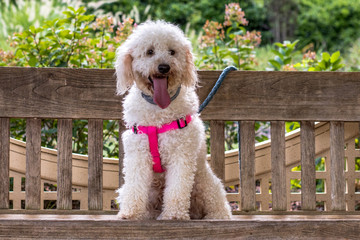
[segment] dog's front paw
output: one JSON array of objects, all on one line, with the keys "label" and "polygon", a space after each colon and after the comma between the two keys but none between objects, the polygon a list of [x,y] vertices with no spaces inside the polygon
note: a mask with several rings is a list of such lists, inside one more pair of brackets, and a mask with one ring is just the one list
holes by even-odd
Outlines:
[{"label": "dog's front paw", "polygon": [[188,213],[183,213],[179,212],[173,213],[164,213],[164,212],[156,219],[159,220],[190,220],[190,217]]}]

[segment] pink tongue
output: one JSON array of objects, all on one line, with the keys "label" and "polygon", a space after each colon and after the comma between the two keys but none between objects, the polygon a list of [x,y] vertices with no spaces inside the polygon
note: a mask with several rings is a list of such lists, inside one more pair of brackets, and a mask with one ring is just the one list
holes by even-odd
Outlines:
[{"label": "pink tongue", "polygon": [[167,89],[167,78],[153,78],[154,91],[154,95],[153,97],[154,101],[157,105],[163,109],[164,109],[169,106],[170,102],[171,104],[171,99]]}]

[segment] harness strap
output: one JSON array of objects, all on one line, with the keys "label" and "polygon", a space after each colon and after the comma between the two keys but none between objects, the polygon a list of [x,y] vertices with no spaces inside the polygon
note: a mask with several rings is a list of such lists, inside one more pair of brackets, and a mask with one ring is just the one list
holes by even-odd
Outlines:
[{"label": "harness strap", "polygon": [[158,134],[177,129],[181,129],[187,127],[188,123],[190,123],[192,118],[191,119],[191,115],[187,115],[185,118],[181,118],[174,121],[170,123],[162,125],[161,127],[149,126],[134,126],[132,129],[135,134],[147,134],[149,143],[150,152],[152,156],[153,160],[153,171],[159,173],[161,173],[165,171],[161,164],[161,160],[159,151],[158,146]]}]

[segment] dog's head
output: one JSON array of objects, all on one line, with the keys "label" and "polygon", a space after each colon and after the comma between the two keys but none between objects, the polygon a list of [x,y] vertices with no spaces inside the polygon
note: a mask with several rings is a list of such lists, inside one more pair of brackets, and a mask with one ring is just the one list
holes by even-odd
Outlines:
[{"label": "dog's head", "polygon": [[117,49],[116,65],[117,85],[117,94],[124,94],[134,83],[144,93],[153,97],[155,102],[162,108],[166,108],[170,103],[170,98],[171,94],[175,93],[180,86],[194,87],[197,82],[196,70],[193,61],[193,56],[191,52],[191,44],[182,31],[177,27],[169,23],[162,21],[155,22],[149,21],[138,26],[125,42]]}]

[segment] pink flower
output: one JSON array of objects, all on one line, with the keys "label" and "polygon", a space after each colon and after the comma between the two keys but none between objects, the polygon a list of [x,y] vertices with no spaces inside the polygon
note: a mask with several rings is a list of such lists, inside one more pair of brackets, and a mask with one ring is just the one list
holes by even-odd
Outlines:
[{"label": "pink flower", "polygon": [[201,38],[200,40],[201,48],[203,48],[211,46],[215,44],[215,40],[218,39],[222,40],[225,38],[224,34],[224,30],[222,24],[218,23],[219,22],[211,21],[207,20],[204,26],[203,25],[203,29],[205,33]]},{"label": "pink flower", "polygon": [[233,22],[239,23],[239,25],[244,25],[244,26],[248,25],[248,21],[246,20],[244,11],[241,9],[239,4],[237,3],[231,3],[227,5],[224,6],[226,7],[225,12],[225,17],[224,26],[231,26]]},{"label": "pink flower", "polygon": [[316,52],[311,52],[313,51],[309,50],[303,55],[303,59],[312,60],[314,61],[316,58]]}]

